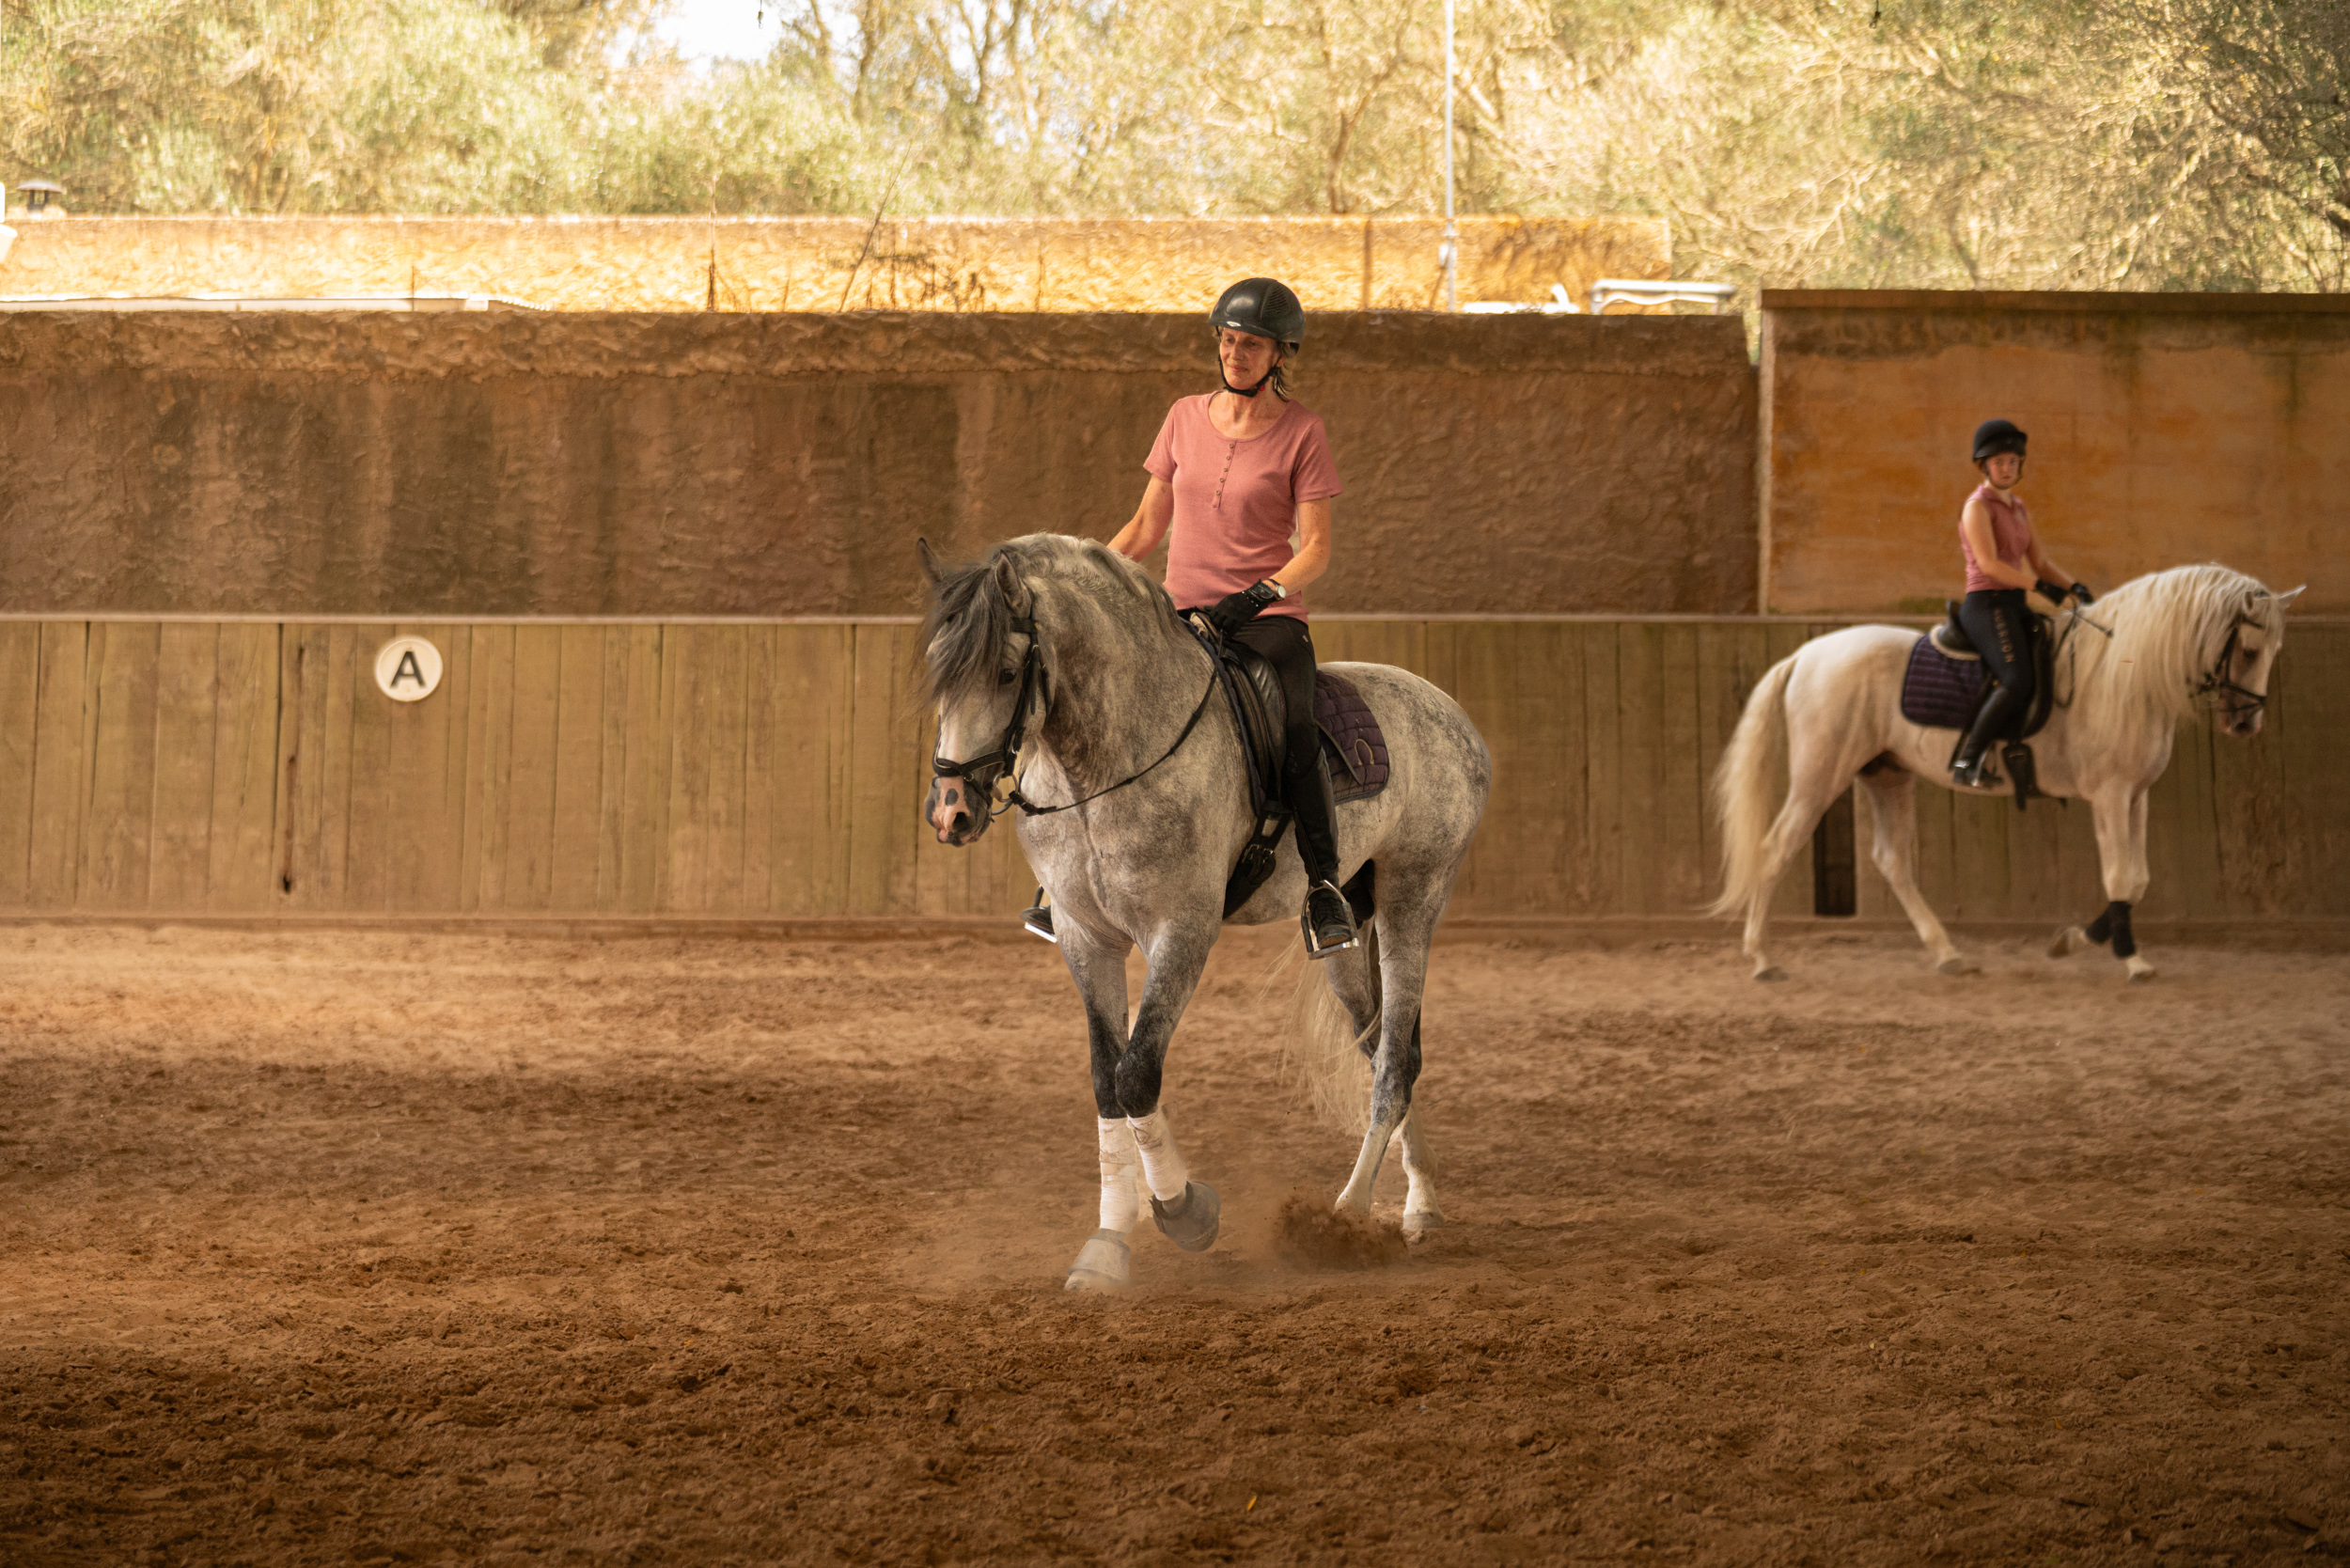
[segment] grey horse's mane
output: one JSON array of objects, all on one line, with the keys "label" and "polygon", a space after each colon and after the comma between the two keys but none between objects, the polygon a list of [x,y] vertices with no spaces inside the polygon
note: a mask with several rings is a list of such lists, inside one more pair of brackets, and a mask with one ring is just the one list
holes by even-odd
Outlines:
[{"label": "grey horse's mane", "polygon": [[932,602],[921,626],[922,686],[929,702],[950,705],[992,690],[998,679],[1014,618],[998,568],[1006,563],[1034,595],[1065,585],[1077,588],[1080,598],[1097,609],[1114,612],[1121,598],[1145,619],[1176,631],[1174,606],[1163,589],[1138,566],[1098,542],[1062,535],[1036,534],[997,544],[977,560],[946,569],[935,585]]}]

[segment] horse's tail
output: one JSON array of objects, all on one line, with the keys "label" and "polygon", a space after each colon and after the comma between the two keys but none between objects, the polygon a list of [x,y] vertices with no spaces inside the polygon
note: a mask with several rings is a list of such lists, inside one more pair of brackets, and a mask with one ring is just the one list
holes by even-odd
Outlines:
[{"label": "horse's tail", "polygon": [[1786,747],[1785,692],[1800,651],[1774,665],[1753,690],[1713,777],[1713,807],[1721,828],[1724,889],[1708,909],[1715,917],[1742,914],[1760,887],[1765,867],[1764,842],[1775,812],[1771,793]]},{"label": "horse's tail", "polygon": [[[1272,976],[1295,962],[1302,968],[1291,1002],[1291,1033],[1286,1064],[1302,1098],[1318,1120],[1331,1127],[1361,1136],[1369,1127],[1371,1065],[1360,1047],[1381,1026],[1376,1011],[1369,1028],[1358,1032],[1350,1014],[1314,964],[1303,962],[1303,936],[1292,942]],[[1368,964],[1374,996],[1378,995],[1379,955],[1376,919],[1363,925],[1361,957]],[[1345,962],[1355,955],[1339,954],[1326,962]]]}]

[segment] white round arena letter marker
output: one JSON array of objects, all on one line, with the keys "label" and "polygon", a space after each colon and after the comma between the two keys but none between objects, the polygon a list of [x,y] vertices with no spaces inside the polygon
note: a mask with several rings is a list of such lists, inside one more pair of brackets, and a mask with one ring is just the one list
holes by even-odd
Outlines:
[{"label": "white round arena letter marker", "polygon": [[442,653],[429,640],[415,636],[400,636],[384,645],[375,656],[375,681],[384,695],[397,701],[413,702],[430,696],[437,687],[444,670]]}]

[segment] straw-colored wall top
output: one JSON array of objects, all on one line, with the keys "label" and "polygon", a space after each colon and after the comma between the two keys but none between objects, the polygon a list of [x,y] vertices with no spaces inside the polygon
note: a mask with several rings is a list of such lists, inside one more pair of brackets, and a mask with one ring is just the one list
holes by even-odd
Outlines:
[{"label": "straw-colored wall top", "polygon": [[[499,294],[557,310],[754,311],[862,309],[1205,312],[1226,282],[1265,273],[1290,281],[1309,309],[1424,309],[1442,306],[1438,219],[1027,219],[347,217],[213,218],[71,217],[26,223],[0,272],[0,295],[229,293],[274,298],[366,294]],[[1663,220],[1475,218],[1461,220],[1460,300],[1538,302],[1561,284],[1579,306],[1596,277],[1662,278],[1669,274],[1669,239]]]}]

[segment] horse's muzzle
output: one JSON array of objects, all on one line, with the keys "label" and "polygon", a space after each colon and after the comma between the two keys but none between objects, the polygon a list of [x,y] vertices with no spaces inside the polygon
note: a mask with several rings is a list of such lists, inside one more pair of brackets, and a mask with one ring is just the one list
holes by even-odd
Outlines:
[{"label": "horse's muzzle", "polygon": [[923,807],[923,819],[933,830],[938,842],[953,847],[964,847],[982,837],[990,822],[983,801],[962,776],[949,774],[936,776]]}]

